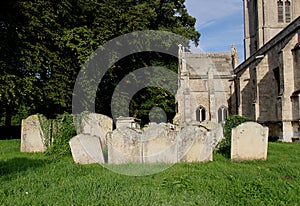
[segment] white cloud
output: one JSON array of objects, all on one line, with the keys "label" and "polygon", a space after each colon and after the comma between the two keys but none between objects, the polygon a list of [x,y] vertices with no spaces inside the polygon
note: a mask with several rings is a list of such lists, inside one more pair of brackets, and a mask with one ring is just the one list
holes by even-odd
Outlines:
[{"label": "white cloud", "polygon": [[240,0],[209,0],[211,1],[203,0],[186,0],[185,4],[189,13],[194,17],[197,19],[196,25],[199,27],[203,28],[208,26],[212,24],[215,20],[234,14],[241,11],[242,6],[241,8],[242,1]]}]

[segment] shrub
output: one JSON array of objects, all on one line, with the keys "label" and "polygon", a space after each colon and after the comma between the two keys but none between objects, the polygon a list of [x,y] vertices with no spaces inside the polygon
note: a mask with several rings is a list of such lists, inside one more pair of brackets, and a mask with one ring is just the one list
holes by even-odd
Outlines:
[{"label": "shrub", "polygon": [[46,152],[46,154],[51,155],[62,156],[71,154],[69,144],[69,140],[76,135],[75,126],[74,128],[73,119],[73,115],[66,113],[57,116],[55,120],[52,120],[52,128],[51,133],[52,138],[52,143],[51,145]]},{"label": "shrub", "polygon": [[226,121],[224,127],[224,138],[221,142],[219,148],[219,152],[225,156],[228,157],[230,157],[231,141],[231,134],[232,128],[233,128],[239,125],[244,122],[248,121],[249,120],[245,117],[237,115],[231,115]]}]

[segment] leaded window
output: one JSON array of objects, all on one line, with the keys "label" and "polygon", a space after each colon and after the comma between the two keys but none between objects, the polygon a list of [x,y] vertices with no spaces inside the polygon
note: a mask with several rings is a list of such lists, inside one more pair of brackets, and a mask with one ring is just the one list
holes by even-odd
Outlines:
[{"label": "leaded window", "polygon": [[204,107],[200,106],[196,111],[196,120],[201,122],[202,121],[206,120],[206,111]]}]

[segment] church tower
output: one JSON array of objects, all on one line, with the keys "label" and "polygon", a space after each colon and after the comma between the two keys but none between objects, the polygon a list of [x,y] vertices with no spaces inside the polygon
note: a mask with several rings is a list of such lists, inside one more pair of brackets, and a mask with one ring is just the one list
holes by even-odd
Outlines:
[{"label": "church tower", "polygon": [[244,34],[245,56],[246,60],[250,56],[267,42],[284,28],[291,22],[300,15],[300,0],[244,0]]}]

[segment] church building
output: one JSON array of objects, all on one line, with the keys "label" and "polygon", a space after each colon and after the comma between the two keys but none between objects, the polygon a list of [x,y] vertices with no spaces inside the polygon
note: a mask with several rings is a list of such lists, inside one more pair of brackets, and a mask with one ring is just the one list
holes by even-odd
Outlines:
[{"label": "church building", "polygon": [[175,117],[175,124],[182,125],[190,124],[197,125],[202,121],[207,120],[220,123],[224,122],[230,113],[231,106],[230,101],[234,91],[234,77],[233,70],[238,61],[238,55],[233,45],[232,52],[222,53],[196,53],[186,52],[184,48],[179,44],[178,81],[178,89],[176,97],[176,110],[177,114]]},{"label": "church building", "polygon": [[192,123],[196,124],[205,120],[210,120],[216,122],[223,122],[230,114],[238,114],[269,127],[269,136],[278,137],[284,141],[289,142],[299,137],[300,104],[299,100],[300,90],[300,0],[244,0],[244,50],[246,60],[238,65],[238,57],[234,45],[229,53],[193,53],[184,51],[183,47],[179,45],[178,89],[176,100],[176,111],[175,122],[181,125]]},{"label": "church building", "polygon": [[289,142],[299,137],[299,122],[300,118],[299,111],[300,71],[300,0],[244,0],[245,52],[246,60],[234,69],[235,76],[235,95],[232,100],[235,106],[232,111],[264,125],[269,126],[270,136],[278,137],[285,141]]}]

